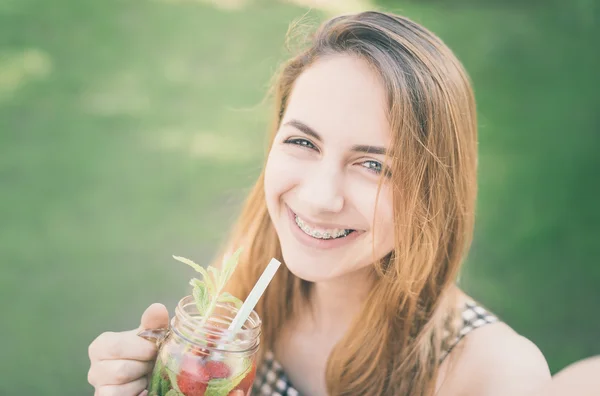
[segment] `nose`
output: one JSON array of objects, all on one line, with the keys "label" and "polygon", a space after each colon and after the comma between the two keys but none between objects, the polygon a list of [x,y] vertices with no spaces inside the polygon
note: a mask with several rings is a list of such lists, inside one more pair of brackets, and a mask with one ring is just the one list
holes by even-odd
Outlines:
[{"label": "nose", "polygon": [[315,166],[308,169],[302,181],[298,197],[311,212],[316,215],[326,212],[340,212],[344,206],[343,185],[343,175],[335,165],[322,163],[318,166]]}]

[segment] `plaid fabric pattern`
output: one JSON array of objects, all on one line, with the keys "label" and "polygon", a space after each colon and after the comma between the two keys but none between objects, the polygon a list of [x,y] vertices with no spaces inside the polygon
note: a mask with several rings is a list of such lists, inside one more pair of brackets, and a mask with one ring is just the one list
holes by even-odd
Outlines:
[{"label": "plaid fabric pattern", "polygon": [[441,354],[440,363],[444,360],[453,349],[467,334],[476,329],[485,325],[493,323],[498,321],[498,318],[482,307],[473,302],[467,302],[462,312],[462,324],[457,335],[446,344],[445,351]]},{"label": "plaid fabric pattern", "polygon": [[[283,367],[276,361],[272,352],[267,351],[262,365],[258,370],[256,379],[253,385],[252,396],[300,396],[300,393],[294,388],[283,370]],[[498,318],[482,307],[472,302],[468,302],[462,312],[462,326],[457,336],[446,345],[448,345],[441,358],[440,363],[465,336],[472,331],[487,324],[497,322]]]},{"label": "plaid fabric pattern", "polygon": [[267,351],[263,363],[257,374],[257,376],[253,385],[252,395],[259,396],[259,395],[282,396],[299,396],[300,394],[297,390],[293,388],[282,367],[274,358],[274,356],[271,351]]}]

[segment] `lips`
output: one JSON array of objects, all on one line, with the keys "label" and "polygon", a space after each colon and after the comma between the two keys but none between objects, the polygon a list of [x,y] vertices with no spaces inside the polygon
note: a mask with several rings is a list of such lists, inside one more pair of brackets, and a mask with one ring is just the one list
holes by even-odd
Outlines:
[{"label": "lips", "polygon": [[306,221],[302,219],[299,215],[295,214],[294,218],[297,226],[306,234],[314,238],[326,240],[342,238],[347,236],[354,231],[353,229],[341,228],[327,228],[311,225]]},{"label": "lips", "polygon": [[286,204],[285,207],[287,210],[290,221],[289,227],[292,233],[300,243],[308,247],[320,249],[327,249],[341,247],[353,241],[364,233],[364,230],[353,229],[339,223],[319,223],[308,220],[297,214]]}]

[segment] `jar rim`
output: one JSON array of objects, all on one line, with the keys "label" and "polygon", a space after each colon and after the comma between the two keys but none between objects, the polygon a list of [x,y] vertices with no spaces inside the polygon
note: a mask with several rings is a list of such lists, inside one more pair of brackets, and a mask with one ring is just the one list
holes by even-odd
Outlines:
[{"label": "jar rim", "polygon": [[[198,314],[194,315],[194,311],[198,313],[193,296],[188,295],[180,300],[176,309],[176,317],[181,325],[196,332],[200,330],[203,336],[207,337],[213,336],[221,338],[233,335],[227,328],[222,328],[214,324],[216,319],[219,325],[228,325],[233,319],[239,310],[233,303],[217,303],[217,307],[225,309],[227,312],[232,314],[232,316],[214,315],[203,323],[203,317]],[[256,311],[253,310],[240,330],[237,331],[234,336],[250,343],[247,348],[234,351],[230,350],[227,352],[244,352],[249,351],[258,346],[262,322]],[[212,322],[213,326],[206,326]],[[178,326],[173,326],[174,330]]]}]

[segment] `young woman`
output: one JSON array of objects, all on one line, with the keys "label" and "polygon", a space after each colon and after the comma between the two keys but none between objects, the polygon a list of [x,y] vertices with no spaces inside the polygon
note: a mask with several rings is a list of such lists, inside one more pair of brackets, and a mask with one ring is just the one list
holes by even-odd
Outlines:
[{"label": "young woman", "polygon": [[[246,247],[229,289],[235,296],[245,297],[272,256],[284,263],[256,309],[263,320],[263,353],[254,389],[256,394],[318,395],[511,395],[532,390],[550,377],[546,362],[539,350],[466,296],[454,283],[472,237],[476,194],[477,143],[475,102],[468,78],[458,60],[441,40],[423,27],[403,17],[374,11],[330,19],[317,30],[309,47],[284,65],[275,84],[275,107],[269,154],[263,171],[250,194],[226,248]],[[99,395],[138,395],[146,385],[146,377],[156,353],[153,345],[130,332],[101,334],[90,346],[91,366],[88,379]],[[142,328],[163,327],[169,318],[163,306],[153,304],[142,318]]]}]

